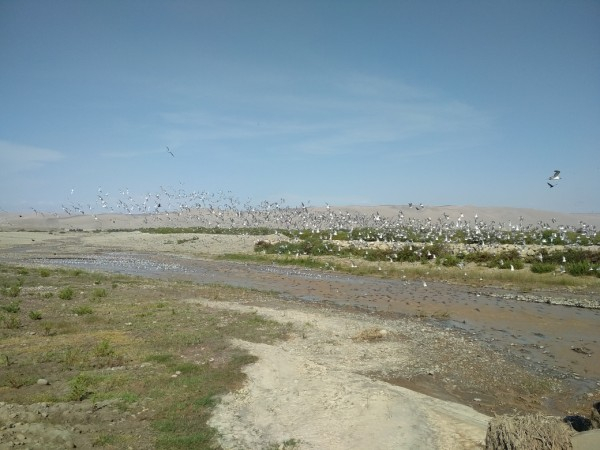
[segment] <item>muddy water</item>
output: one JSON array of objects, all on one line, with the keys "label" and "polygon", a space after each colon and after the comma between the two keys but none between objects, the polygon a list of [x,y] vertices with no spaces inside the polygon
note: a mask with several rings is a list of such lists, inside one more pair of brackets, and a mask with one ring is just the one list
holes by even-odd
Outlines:
[{"label": "muddy water", "polygon": [[458,329],[475,337],[541,371],[556,371],[561,377],[572,379],[583,391],[597,386],[600,381],[600,310],[514,300],[518,292],[493,288],[477,288],[424,280],[420,281],[359,276],[314,270],[221,261],[192,259],[178,256],[112,253],[73,258],[33,258],[30,262],[161,278],[188,280],[199,283],[222,283],[234,286],[278,292],[284,298],[291,298],[314,302],[325,302],[385,313],[437,318],[441,326]]}]

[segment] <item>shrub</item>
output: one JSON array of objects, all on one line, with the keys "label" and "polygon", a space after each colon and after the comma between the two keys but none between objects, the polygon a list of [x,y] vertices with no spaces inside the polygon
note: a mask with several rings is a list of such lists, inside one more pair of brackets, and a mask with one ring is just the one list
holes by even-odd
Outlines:
[{"label": "shrub", "polygon": [[581,262],[567,263],[566,266],[566,272],[573,276],[577,276],[588,275],[593,274],[593,269],[590,263],[586,261],[579,261]]},{"label": "shrub", "polygon": [[30,311],[29,315],[30,319],[35,320],[41,320],[42,318],[42,313],[39,311]]},{"label": "shrub", "polygon": [[19,318],[15,316],[8,316],[10,317],[4,319],[4,323],[6,328],[9,329],[17,329],[21,327],[21,322]]},{"label": "shrub", "polygon": [[520,259],[511,261],[510,260],[509,267],[512,263],[513,268],[516,270],[520,270],[524,268],[525,266],[523,260]]},{"label": "shrub", "polygon": [[82,373],[78,375],[70,381],[71,390],[67,400],[72,401],[81,401],[87,398],[93,393],[90,388],[92,382],[92,378]]},{"label": "shrub", "polygon": [[555,264],[551,263],[536,262],[531,264],[530,269],[533,273],[549,273],[554,271],[556,267]]},{"label": "shrub", "polygon": [[63,288],[58,294],[58,297],[63,300],[69,300],[73,298],[74,292],[72,288],[70,287],[65,287],[67,288]]},{"label": "shrub", "polygon": [[446,267],[456,267],[461,261],[459,258],[453,255],[449,255],[442,259],[442,260],[441,264]]},{"label": "shrub", "polygon": [[40,269],[40,276],[43,277],[49,277],[50,275],[50,270],[45,268],[41,268],[43,269]]},{"label": "shrub", "polygon": [[115,349],[108,340],[103,340],[96,346],[94,350],[95,362],[96,367],[112,367],[122,365],[124,359],[122,355],[117,355]]},{"label": "shrub", "polygon": [[108,340],[103,340],[103,341],[99,343],[96,347],[94,352],[96,357],[107,357],[111,356],[115,354],[115,352],[113,348]]},{"label": "shrub", "polygon": [[81,315],[92,314],[93,312],[92,308],[86,305],[82,306],[80,306],[72,310],[74,314]]},{"label": "shrub", "polygon": [[9,313],[18,313],[20,310],[20,303],[18,302],[13,301],[7,305],[2,305],[0,308],[1,309]]},{"label": "shrub", "polygon": [[4,295],[8,296],[13,298],[18,297],[21,291],[21,287],[18,285],[14,285],[4,290]]},{"label": "shrub", "polygon": [[489,263],[489,262],[494,260],[494,255],[488,252],[482,251],[478,251],[471,253],[467,253],[465,256],[465,261],[468,262],[473,262],[478,264],[485,263]]},{"label": "shrub", "polygon": [[92,291],[92,297],[95,299],[99,299],[107,296],[107,292],[106,289],[102,288],[97,288]]}]

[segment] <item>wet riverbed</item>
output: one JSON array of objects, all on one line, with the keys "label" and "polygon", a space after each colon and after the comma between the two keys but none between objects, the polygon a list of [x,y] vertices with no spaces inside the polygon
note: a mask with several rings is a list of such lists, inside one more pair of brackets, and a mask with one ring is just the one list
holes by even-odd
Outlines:
[{"label": "wet riverbed", "polygon": [[[328,302],[336,305],[359,308],[366,311],[434,318],[441,326],[459,330],[487,343],[539,371],[551,371],[574,382],[581,391],[595,387],[600,381],[600,365],[597,360],[600,353],[600,309],[584,308],[551,304],[552,293],[536,294],[486,287],[477,288],[425,280],[390,279],[350,275],[327,271],[193,258],[183,256],[111,252],[91,255],[68,257],[41,257],[19,258],[21,263],[74,267],[83,269],[160,278],[187,280],[199,283],[221,283],[234,286],[276,292],[284,299],[289,298],[315,302]],[[597,300],[592,293],[591,302]]]}]

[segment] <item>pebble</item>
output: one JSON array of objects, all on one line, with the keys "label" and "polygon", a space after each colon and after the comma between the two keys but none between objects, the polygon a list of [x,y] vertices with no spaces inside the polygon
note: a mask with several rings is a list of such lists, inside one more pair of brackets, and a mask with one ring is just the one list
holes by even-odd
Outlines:
[{"label": "pebble", "polygon": [[50,385],[50,383],[47,379],[41,378],[37,380],[37,384],[40,385]]}]

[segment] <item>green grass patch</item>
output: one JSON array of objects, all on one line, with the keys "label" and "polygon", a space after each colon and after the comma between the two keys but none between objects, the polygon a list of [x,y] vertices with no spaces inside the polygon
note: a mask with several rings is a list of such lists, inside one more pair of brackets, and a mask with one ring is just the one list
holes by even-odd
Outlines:
[{"label": "green grass patch", "polygon": [[84,315],[93,314],[93,310],[90,306],[86,305],[82,305],[75,308],[74,307],[72,311],[74,314],[81,315],[79,316]]},{"label": "green grass patch", "polygon": [[102,288],[96,288],[92,290],[92,294],[91,295],[93,299],[98,300],[108,296],[106,289]]},{"label": "green grass patch", "polygon": [[32,320],[40,320],[42,319],[42,315],[41,311],[30,311],[29,314],[29,318]]},{"label": "green grass patch", "polygon": [[[114,401],[114,410],[126,418],[144,409],[145,421],[133,420],[130,427],[118,427],[108,435],[105,428],[98,427],[92,440],[97,445],[124,447],[138,441],[143,434],[147,448],[211,448],[217,446],[215,432],[206,423],[221,395],[241,387],[245,377],[241,369],[256,358],[229,344],[230,337],[265,343],[286,338],[290,326],[265,319],[257,314],[244,314],[207,308],[184,301],[196,297],[227,301],[252,300],[260,301],[271,294],[254,290],[215,285],[197,285],[192,283],[154,280],[118,275],[103,275],[102,284],[119,286],[90,307],[77,301],[96,297],[98,274],[60,269],[51,270],[49,276],[31,268],[26,277],[26,286],[42,286],[46,292],[62,292],[67,285],[71,291],[79,293],[66,311],[59,295],[45,299],[38,289],[22,289],[18,301],[20,307],[17,312],[0,311],[0,389],[3,401],[13,403]],[[13,285],[22,272],[12,266],[0,265],[0,287]],[[51,385],[42,389],[35,384],[38,378],[51,379]],[[64,314],[69,311],[83,316]]]},{"label": "green grass patch", "polygon": [[531,264],[530,269],[533,273],[539,273],[537,274],[546,273],[550,273],[555,271],[556,267],[557,266],[553,263],[549,262],[544,263],[542,262],[533,262],[535,263]]},{"label": "green grass patch", "polygon": [[0,305],[0,309],[6,312],[11,313],[18,313],[20,310],[20,302],[18,301],[11,301],[10,303],[6,304]]}]

